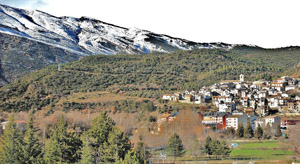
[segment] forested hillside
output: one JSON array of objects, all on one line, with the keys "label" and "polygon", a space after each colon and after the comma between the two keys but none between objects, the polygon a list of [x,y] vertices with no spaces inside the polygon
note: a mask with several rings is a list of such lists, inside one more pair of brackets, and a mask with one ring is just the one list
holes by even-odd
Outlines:
[{"label": "forested hillside", "polygon": [[60,48],[55,47],[28,39],[11,35],[0,33],[0,59],[1,63],[0,68],[0,86],[13,82],[17,79],[33,71],[35,71],[57,62],[62,63],[71,62],[79,59],[81,57],[77,55]]},{"label": "forested hillside", "polygon": [[[270,79],[285,75],[293,74],[300,60],[300,49],[296,47],[268,50],[255,47],[248,47],[238,46],[229,51],[223,50],[211,50],[207,49],[188,51],[179,51],[174,53],[166,54],[132,55],[118,55],[108,56],[102,55],[86,57],[79,61],[62,65],[59,72],[57,65],[53,65],[24,77],[14,83],[4,86],[0,91],[0,109],[3,111],[26,111],[33,107],[39,109],[46,107],[56,108],[61,99],[68,96],[80,93],[92,93],[102,91],[107,91],[111,93],[128,96],[158,99],[162,93],[166,93],[184,89],[197,90],[206,85],[210,85],[221,80],[230,79],[237,79],[239,74],[244,73],[247,80]],[[83,104],[71,102],[59,104],[65,110],[76,108],[83,109],[87,106],[99,105],[96,100],[93,104]]]}]

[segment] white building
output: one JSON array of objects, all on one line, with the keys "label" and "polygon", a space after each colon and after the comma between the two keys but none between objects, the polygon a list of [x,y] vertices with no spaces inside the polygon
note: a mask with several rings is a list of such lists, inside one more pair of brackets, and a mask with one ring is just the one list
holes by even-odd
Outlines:
[{"label": "white building", "polygon": [[296,86],[294,85],[290,85],[285,87],[285,91],[294,90],[296,89]]},{"label": "white building", "polygon": [[227,104],[223,103],[221,104],[219,104],[219,112],[228,112],[229,108],[228,108]]},{"label": "white building", "polygon": [[279,104],[279,97],[273,97],[269,99],[269,103],[270,101],[269,106],[272,108],[277,108]]},{"label": "white building", "polygon": [[196,95],[195,98],[195,104],[200,104],[205,102],[204,97],[200,95]]},{"label": "white building", "polygon": [[240,74],[240,81],[243,82],[244,82],[244,75],[242,74]]},{"label": "white building", "polygon": [[217,113],[207,113],[203,114],[203,118],[202,123],[207,125],[212,124],[216,124],[221,123],[222,125],[225,118],[226,118],[228,114],[227,113],[223,113],[219,112]]},{"label": "white building", "polygon": [[248,125],[247,124],[248,118],[248,116],[244,114],[242,115],[233,115],[227,118],[226,119],[226,128],[228,128],[232,127],[236,130],[237,130],[239,125],[242,124],[244,126]]},{"label": "white building", "polygon": [[163,95],[162,99],[165,100],[175,101],[177,98],[175,95],[170,94],[167,94]]},{"label": "white building", "polygon": [[262,128],[264,125],[264,120],[258,119],[254,121],[255,123],[255,127],[254,129],[255,131],[258,126],[259,124]]},{"label": "white building", "polygon": [[280,126],[281,122],[281,117],[277,116],[268,116],[264,118],[265,122],[265,125],[270,124],[270,126],[276,125],[275,126],[279,124]]}]

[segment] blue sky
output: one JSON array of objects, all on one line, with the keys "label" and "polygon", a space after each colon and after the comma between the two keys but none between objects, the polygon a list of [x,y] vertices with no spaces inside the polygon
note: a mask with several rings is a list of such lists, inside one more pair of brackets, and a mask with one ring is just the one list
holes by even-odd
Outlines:
[{"label": "blue sky", "polygon": [[60,16],[70,16],[77,17],[86,16],[94,18],[110,23],[126,27],[135,27],[148,30],[157,33],[165,34],[198,42],[222,42],[236,44],[253,44],[267,48],[271,48],[295,45],[300,46],[300,25],[299,20],[300,12],[299,8],[300,4],[300,0],[184,0],[153,0],[149,1],[141,0],[66,0],[0,0],[0,4],[5,4],[21,8],[41,10],[53,15]]}]

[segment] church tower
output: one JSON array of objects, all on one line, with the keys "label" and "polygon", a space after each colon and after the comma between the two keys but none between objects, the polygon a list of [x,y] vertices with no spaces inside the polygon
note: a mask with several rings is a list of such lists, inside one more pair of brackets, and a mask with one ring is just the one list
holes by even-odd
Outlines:
[{"label": "church tower", "polygon": [[240,82],[244,82],[244,75],[242,74],[240,74]]}]

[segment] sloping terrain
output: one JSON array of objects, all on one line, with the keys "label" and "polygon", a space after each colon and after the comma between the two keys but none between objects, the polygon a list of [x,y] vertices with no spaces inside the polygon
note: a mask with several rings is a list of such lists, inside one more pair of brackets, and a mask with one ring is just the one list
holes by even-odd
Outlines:
[{"label": "sloping terrain", "polygon": [[52,46],[42,43],[34,41],[24,38],[6,34],[0,33],[0,59],[1,63],[0,72],[0,87],[8,83],[12,82],[22,76],[31,72],[31,71],[38,70],[50,64],[58,63],[64,63],[73,61],[78,60],[80,56],[77,55],[63,49]]},{"label": "sloping terrain", "polygon": [[[187,89],[192,90],[197,90],[206,85],[210,85],[221,80],[232,79],[237,79],[239,74],[243,73],[247,80],[252,80],[264,79],[269,80],[284,75],[291,75],[300,60],[300,49],[297,47],[293,47],[274,50],[267,50],[248,47],[237,47],[229,51],[223,50],[213,50],[205,49],[189,51],[181,51],[169,54],[128,55],[99,55],[86,57],[78,61],[68,64],[61,65],[61,71],[57,71],[57,65],[53,65],[24,77],[19,80],[0,89],[0,109],[3,111],[13,111],[28,110],[32,107],[39,109],[50,106],[54,108],[61,98],[78,93],[88,93],[102,91],[107,91],[116,94],[157,99],[164,93]],[[63,110],[74,109],[83,109],[89,105],[105,105],[103,104],[78,104],[70,102],[69,104],[64,104]]]},{"label": "sloping terrain", "polygon": [[126,28],[114,25],[90,18],[84,17],[79,18],[67,17],[56,17],[41,11],[32,10],[26,10],[15,8],[0,4],[0,58],[1,62],[0,69],[0,86],[7,84],[30,72],[40,69],[50,64],[70,62],[78,59],[84,56],[100,54],[116,54],[120,53],[133,54],[145,54],[153,52],[171,52],[179,50],[189,50],[203,48],[210,48],[231,49],[232,45],[221,43],[197,43],[164,35],[156,34],[148,31],[135,28]]},{"label": "sloping terrain", "polygon": [[114,54],[122,52],[125,53],[139,53],[162,52],[170,52],[178,50],[189,50],[203,48],[217,48],[230,49],[232,45],[221,43],[197,43],[178,38],[174,38],[166,35],[156,34],[148,31],[135,28],[126,28],[114,25],[90,18],[86,17],[77,18],[69,17],[56,17],[40,11],[33,11],[14,8],[0,4],[0,32],[7,33],[37,41],[65,49],[71,52],[82,55],[99,54]]}]

